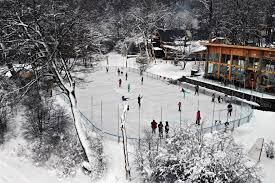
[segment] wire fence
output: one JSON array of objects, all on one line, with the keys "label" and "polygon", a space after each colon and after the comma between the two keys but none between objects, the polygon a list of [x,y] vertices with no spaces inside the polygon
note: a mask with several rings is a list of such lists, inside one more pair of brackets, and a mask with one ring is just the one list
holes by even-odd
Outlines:
[{"label": "wire fence", "polygon": [[[215,110],[213,112],[212,125],[210,126],[200,128],[203,134],[208,133],[215,131],[222,131],[233,130],[238,127],[246,123],[248,123],[253,115],[253,110],[248,104],[241,102],[241,111],[237,114],[237,108],[233,112],[233,119],[229,117],[227,109]],[[119,108],[118,106],[117,117],[117,133],[112,133],[106,129],[104,130],[101,123],[101,127],[94,121],[99,119],[89,119],[83,112],[79,111],[81,117],[80,121],[81,120],[87,129],[87,130],[91,130],[96,132],[102,135],[107,138],[120,141],[122,137],[120,134],[120,117]],[[152,78],[152,79],[161,80],[165,82],[169,81],[169,82],[173,79],[154,74],[144,71],[142,71],[136,68],[122,68],[130,72],[134,72],[144,76]],[[66,103],[71,103],[66,95],[62,94],[61,96]],[[138,137],[131,137],[128,135],[127,139],[132,140],[140,140],[140,136]],[[238,102],[234,98],[230,98],[229,102],[236,103]],[[182,87],[184,85],[180,82],[173,83],[180,86],[178,87]],[[207,90],[200,89],[200,92],[207,94]],[[226,119],[220,117],[222,116],[227,116]],[[190,86],[189,90],[190,89],[195,88]],[[113,67],[116,69],[121,67]],[[103,67],[99,67],[100,69],[103,69]],[[180,123],[184,121],[182,120]],[[102,114],[102,107],[101,112]]]}]

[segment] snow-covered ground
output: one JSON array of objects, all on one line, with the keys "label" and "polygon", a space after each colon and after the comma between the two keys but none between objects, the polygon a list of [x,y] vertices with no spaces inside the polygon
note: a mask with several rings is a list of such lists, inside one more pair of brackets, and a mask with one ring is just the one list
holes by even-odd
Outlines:
[{"label": "snow-covered ground", "polygon": [[[255,109],[253,119],[252,117],[251,122],[244,125],[234,131],[234,136],[237,143],[242,144],[247,152],[249,151],[258,138],[264,138],[264,141],[267,142],[267,143],[271,141],[275,142],[275,113],[273,112],[269,112],[256,110]],[[267,160],[265,151],[263,151],[260,163],[261,167],[262,166],[264,174],[264,183],[274,183],[275,179],[275,159],[268,159]]]},{"label": "snow-covered ground", "polygon": [[23,113],[19,111],[15,118],[11,120],[11,127],[10,125],[11,131],[8,135],[8,140],[2,145],[0,145],[0,183],[61,183],[90,183],[89,177],[85,176],[80,170],[75,177],[71,178],[64,178],[62,179],[58,177],[55,170],[51,170],[44,167],[40,167],[36,166],[26,157],[29,153],[28,151],[27,144],[22,136],[22,131],[21,127],[23,122],[24,122]]}]

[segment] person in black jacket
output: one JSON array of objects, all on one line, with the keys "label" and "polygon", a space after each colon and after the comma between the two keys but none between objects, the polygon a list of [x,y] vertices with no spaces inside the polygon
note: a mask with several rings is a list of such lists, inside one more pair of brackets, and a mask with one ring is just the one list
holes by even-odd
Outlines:
[{"label": "person in black jacket", "polygon": [[138,99],[138,103],[140,109],[141,106],[141,100],[142,98],[139,94]]},{"label": "person in black jacket", "polygon": [[229,103],[227,107],[228,111],[228,113],[231,117],[232,113],[233,107],[231,103]]},{"label": "person in black jacket", "polygon": [[168,137],[169,129],[169,125],[167,120],[165,126],[166,139]]},{"label": "person in black jacket", "polygon": [[161,120],[158,126],[159,132],[159,137],[162,138],[163,138],[163,125]]}]

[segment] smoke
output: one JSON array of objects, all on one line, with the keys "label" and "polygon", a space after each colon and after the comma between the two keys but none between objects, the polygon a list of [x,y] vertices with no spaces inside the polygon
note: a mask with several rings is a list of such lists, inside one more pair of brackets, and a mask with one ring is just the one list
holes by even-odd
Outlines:
[{"label": "smoke", "polygon": [[193,0],[180,0],[176,3],[175,12],[175,18],[177,22],[179,28],[180,27],[182,29],[197,29],[199,28],[199,24],[198,19],[197,19],[192,11],[191,6],[191,1]]}]

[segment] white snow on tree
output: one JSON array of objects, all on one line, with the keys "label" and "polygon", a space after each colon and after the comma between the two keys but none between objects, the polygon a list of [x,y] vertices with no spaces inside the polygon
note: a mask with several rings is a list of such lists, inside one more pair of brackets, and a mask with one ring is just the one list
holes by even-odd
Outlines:
[{"label": "white snow on tree", "polygon": [[[166,141],[161,143],[151,143],[151,150],[141,151],[137,152],[143,154],[138,157],[143,157],[143,167],[141,173],[145,181],[166,182],[216,182],[255,182],[259,181],[258,172],[258,167],[248,160],[245,156],[241,147],[235,144],[231,135],[220,133],[221,134],[205,135],[201,139],[197,130],[194,126],[187,126],[187,125],[174,133],[171,138],[166,139]],[[148,156],[148,152],[151,153],[154,149],[154,156]]]}]

